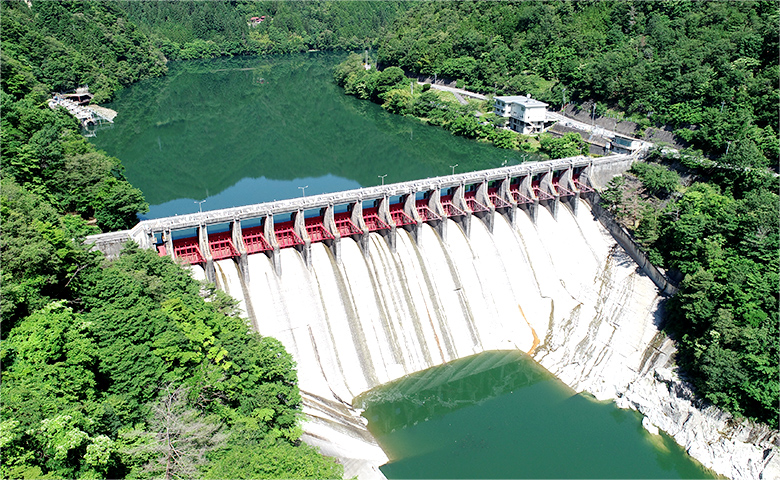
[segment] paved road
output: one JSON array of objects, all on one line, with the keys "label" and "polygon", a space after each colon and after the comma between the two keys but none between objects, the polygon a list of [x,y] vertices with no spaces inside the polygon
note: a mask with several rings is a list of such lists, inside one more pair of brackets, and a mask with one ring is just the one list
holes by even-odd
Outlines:
[{"label": "paved road", "polygon": [[431,84],[431,87],[434,89],[451,92],[457,95],[466,96],[480,100],[487,100],[486,96],[473,92],[462,89],[440,85],[435,84]]}]

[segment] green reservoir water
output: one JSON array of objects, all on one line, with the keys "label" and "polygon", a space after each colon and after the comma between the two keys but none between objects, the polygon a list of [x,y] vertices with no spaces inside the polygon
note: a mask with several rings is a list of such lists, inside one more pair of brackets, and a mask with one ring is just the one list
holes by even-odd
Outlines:
[{"label": "green reservoir water", "polygon": [[484,353],[421,372],[372,390],[355,399],[354,405],[365,410],[363,414],[369,421],[369,429],[392,461],[380,469],[390,478],[719,478],[693,460],[667,435],[651,435],[641,426],[641,415],[633,411],[619,409],[612,403],[603,403],[575,393],[525,354],[516,350]]},{"label": "green reservoir water", "polygon": [[345,58],[344,54],[313,53],[289,56],[238,58],[171,63],[168,77],[141,82],[122,91],[109,107],[119,112],[112,127],[97,131],[91,142],[123,162],[129,182],[141,189],[152,207],[145,219],[197,211],[195,200],[206,200],[201,207],[208,210],[295,197],[304,194],[309,195],[377,185],[382,174],[389,183],[450,174],[457,163],[456,172],[471,171],[516,164],[531,158],[526,154],[501,149],[455,136],[439,128],[427,126],[415,119],[389,114],[378,105],[347,96],[332,81],[332,67]]}]

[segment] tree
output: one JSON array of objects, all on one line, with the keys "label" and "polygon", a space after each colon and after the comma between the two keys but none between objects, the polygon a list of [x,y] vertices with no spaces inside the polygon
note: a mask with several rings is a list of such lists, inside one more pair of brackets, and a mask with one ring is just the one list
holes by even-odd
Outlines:
[{"label": "tree", "polygon": [[203,476],[206,479],[220,480],[230,478],[274,479],[278,478],[301,479],[332,479],[337,480],[343,478],[343,467],[333,459],[321,455],[316,448],[303,444],[297,447],[285,442],[264,441],[253,445],[234,445],[216,455]]},{"label": "tree", "polygon": [[465,114],[457,117],[451,124],[449,128],[453,134],[470,138],[475,138],[478,136],[480,129],[480,125],[478,120],[473,114]]},{"label": "tree", "polygon": [[196,409],[188,405],[187,399],[188,389],[167,384],[164,388],[159,400],[152,405],[152,417],[147,431],[136,431],[125,433],[126,437],[148,437],[145,442],[130,449],[127,453],[132,455],[151,454],[152,458],[144,467],[145,471],[154,475],[162,475],[166,480],[192,478],[197,474],[199,468],[207,463],[207,454],[221,447],[228,436],[220,431],[222,426],[213,419],[207,418]]},{"label": "tree", "polygon": [[398,67],[388,67],[379,74],[376,81],[376,88],[374,96],[378,99],[384,99],[386,93],[405,82],[406,78],[402,69]]},{"label": "tree", "polygon": [[624,202],[623,187],[625,184],[625,178],[622,176],[616,176],[609,181],[606,188],[600,192],[601,204],[614,215],[619,216],[624,207]]},{"label": "tree", "polygon": [[2,308],[3,331],[6,335],[18,320],[42,307],[52,299],[67,297],[73,282],[84,269],[97,264],[97,255],[73,241],[73,237],[80,237],[89,232],[83,220],[74,217],[65,221],[45,199],[16,184],[13,180],[3,178],[0,204],[3,220],[3,234],[0,238],[0,250],[3,260],[1,292],[3,297]]},{"label": "tree", "polygon": [[334,80],[337,85],[344,87],[350,75],[355,75],[364,73],[365,71],[362,58],[359,54],[351,53],[346,59],[335,67],[333,71]]},{"label": "tree", "polygon": [[412,95],[405,89],[395,89],[386,93],[385,97],[385,101],[382,105],[388,112],[396,114],[405,114],[410,110],[412,103]]},{"label": "tree", "polygon": [[540,135],[540,144],[541,150],[548,154],[552,159],[572,157],[579,155],[587,154],[588,150],[587,144],[578,133],[572,132],[563,135],[562,137],[556,138],[548,134],[544,134]]},{"label": "tree", "polygon": [[411,110],[414,115],[420,117],[426,117],[431,110],[435,109],[440,104],[440,100],[436,92],[429,89],[425,91],[419,96],[415,98]]},{"label": "tree", "polygon": [[667,168],[662,165],[643,162],[635,162],[631,167],[630,172],[638,176],[647,190],[651,193],[662,198],[667,196],[678,189],[680,186],[680,179],[678,174],[674,171]]},{"label": "tree", "polygon": [[496,147],[507,149],[517,148],[519,136],[517,133],[501,128],[493,128],[488,138],[493,142]]}]

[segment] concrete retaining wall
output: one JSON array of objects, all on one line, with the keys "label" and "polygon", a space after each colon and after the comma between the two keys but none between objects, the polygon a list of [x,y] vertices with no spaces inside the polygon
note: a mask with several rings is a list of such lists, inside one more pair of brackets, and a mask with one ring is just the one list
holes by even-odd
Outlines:
[{"label": "concrete retaining wall", "polygon": [[595,216],[605,228],[609,231],[612,236],[637,264],[641,269],[656,285],[663,295],[670,296],[677,292],[676,284],[669,279],[664,272],[650,262],[649,257],[633,239],[629,233],[620,225],[614,220],[613,216],[600,205],[601,199],[599,195],[594,192],[591,197],[591,210]]},{"label": "concrete retaining wall", "polygon": [[619,156],[616,155],[608,157],[604,157],[594,160],[592,165],[588,172],[588,177],[592,186],[598,189],[603,189],[611,179],[628,171],[637,157],[625,155]]}]

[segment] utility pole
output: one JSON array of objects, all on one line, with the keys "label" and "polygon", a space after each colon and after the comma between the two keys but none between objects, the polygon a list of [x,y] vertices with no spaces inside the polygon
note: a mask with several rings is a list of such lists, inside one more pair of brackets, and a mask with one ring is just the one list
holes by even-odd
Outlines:
[{"label": "utility pole", "polygon": [[730,144],[733,142],[731,141],[727,141],[727,146],[725,155],[728,155],[729,150],[730,146]]},{"label": "utility pole", "polygon": [[565,108],[566,103],[565,100],[565,95],[566,87],[563,87],[562,92],[562,106],[561,111],[563,112]]},{"label": "utility pole", "polygon": [[722,113],[725,102],[725,100],[723,100],[721,104],[720,113]]}]

